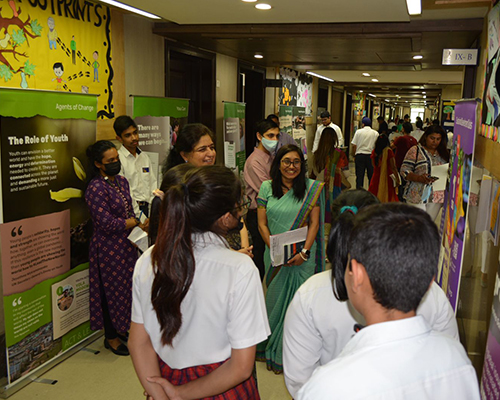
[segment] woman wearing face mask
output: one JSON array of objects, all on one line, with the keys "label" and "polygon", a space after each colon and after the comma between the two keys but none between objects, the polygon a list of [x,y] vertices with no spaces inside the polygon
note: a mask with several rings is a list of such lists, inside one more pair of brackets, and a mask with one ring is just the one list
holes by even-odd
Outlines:
[{"label": "woman wearing face mask", "polygon": [[246,161],[244,169],[245,191],[251,202],[247,216],[247,225],[253,240],[253,249],[254,261],[258,269],[262,280],[265,273],[264,258],[265,244],[259,232],[257,216],[257,203],[256,199],[261,186],[264,181],[271,179],[270,172],[272,160],[278,143],[280,133],[278,125],[273,120],[262,120],[256,124],[256,137],[258,141],[258,145],[253,151]]},{"label": "woman wearing face mask", "polygon": [[116,148],[111,142],[102,140],[90,146],[87,150],[89,162],[89,182],[85,194],[85,199],[90,212],[93,224],[93,231],[89,252],[90,308],[90,322],[92,330],[105,329],[105,346],[115,354],[125,356],[130,354],[125,344],[130,326],[132,295],[132,275],[137,256],[137,250],[127,238],[132,228],[136,226],[144,227],[135,219],[128,181],[119,174],[121,166]]}]

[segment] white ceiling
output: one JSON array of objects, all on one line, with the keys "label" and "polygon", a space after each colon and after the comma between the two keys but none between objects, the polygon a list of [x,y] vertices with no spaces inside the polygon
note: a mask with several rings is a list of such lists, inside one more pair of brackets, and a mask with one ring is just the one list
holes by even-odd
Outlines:
[{"label": "white ceiling", "polygon": [[254,3],[246,3],[240,0],[187,0],[183,1],[163,0],[125,0],[124,3],[155,14],[167,20],[180,24],[211,24],[282,23],[333,23],[404,21],[410,21],[405,0],[298,0],[262,0],[258,3],[269,3],[273,8],[267,11],[257,10]]}]

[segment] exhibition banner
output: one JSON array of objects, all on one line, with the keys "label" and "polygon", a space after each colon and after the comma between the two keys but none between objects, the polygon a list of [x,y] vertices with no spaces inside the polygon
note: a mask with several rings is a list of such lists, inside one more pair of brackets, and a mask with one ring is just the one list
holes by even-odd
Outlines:
[{"label": "exhibition banner", "polygon": [[5,323],[5,348],[0,350],[7,353],[5,370],[6,386],[27,375],[32,371],[52,360],[83,340],[92,333],[89,326],[88,279],[88,249],[92,226],[83,197],[86,184],[86,148],[96,141],[97,96],[90,95],[9,89],[0,89],[0,141],[1,145],[0,160],[2,175],[2,223],[0,227],[3,300]]},{"label": "exhibition banner", "polygon": [[458,101],[455,108],[455,131],[450,159],[441,224],[442,240],[437,279],[438,283],[445,292],[455,312],[457,308],[458,296],[464,250],[465,234],[471,182],[473,156],[477,123],[477,114],[478,104],[476,100]]},{"label": "exhibition banner", "polygon": [[166,160],[169,151],[171,147],[175,142],[177,135],[180,130],[187,122],[189,106],[189,100],[185,99],[178,99],[159,97],[133,96],[133,117],[138,127],[139,139],[139,148],[147,154],[151,160],[152,164],[153,170],[157,177],[158,186],[160,186],[162,181],[162,167]]},{"label": "exhibition banner", "polygon": [[307,157],[306,134],[306,119],[305,121],[306,111],[304,107],[290,106],[279,106],[279,112],[280,128],[281,134],[288,134],[294,138],[306,157]]},{"label": "exhibition banner", "polygon": [[226,167],[236,170],[238,174],[242,174],[246,160],[245,151],[245,103],[231,102],[224,102],[224,123],[223,127],[224,137],[224,160]]},{"label": "exhibition banner", "polygon": [[[0,86],[13,88],[47,90],[78,93],[91,93],[99,96],[92,114],[100,118],[113,118],[113,78],[115,74],[112,64],[111,21],[110,7],[98,2],[90,2],[86,0],[52,1],[41,0],[17,1],[3,2],[0,12],[0,23],[3,30],[0,42]],[[39,107],[46,106],[40,102]]]}]

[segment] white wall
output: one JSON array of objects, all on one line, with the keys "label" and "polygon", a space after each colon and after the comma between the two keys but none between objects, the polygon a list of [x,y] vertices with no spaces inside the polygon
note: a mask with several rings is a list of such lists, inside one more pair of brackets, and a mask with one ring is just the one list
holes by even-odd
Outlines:
[{"label": "white wall", "polygon": [[128,95],[158,96],[162,97],[165,96],[165,68],[164,41],[163,37],[156,35],[152,33],[153,26],[153,22],[149,19],[129,14],[125,14],[123,18],[124,22],[124,45],[125,67],[125,89],[127,110],[127,114],[132,115],[132,100]]}]

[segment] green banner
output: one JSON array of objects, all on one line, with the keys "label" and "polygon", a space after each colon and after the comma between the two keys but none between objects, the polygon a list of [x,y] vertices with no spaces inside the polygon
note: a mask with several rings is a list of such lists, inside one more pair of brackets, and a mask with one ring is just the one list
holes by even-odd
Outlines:
[{"label": "green banner", "polygon": [[228,102],[224,102],[224,152],[225,166],[234,170],[240,175],[243,171],[246,159],[245,150],[245,110],[246,106],[244,103]]},{"label": "green banner", "polygon": [[44,116],[53,119],[84,119],[94,121],[97,119],[97,97],[92,95],[73,93],[61,93],[48,91],[36,90],[6,89],[1,88],[0,91],[0,115],[4,117],[27,118],[33,117],[37,115]]},{"label": "green banner", "polygon": [[133,117],[149,116],[158,117],[162,117],[167,116],[175,118],[183,118],[188,116],[189,104],[189,99],[178,99],[159,97],[133,96]]}]

